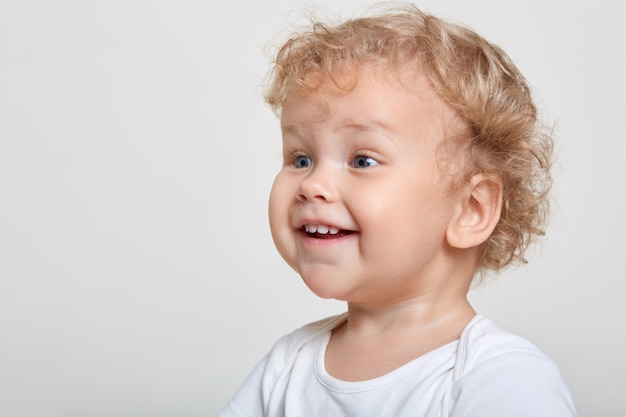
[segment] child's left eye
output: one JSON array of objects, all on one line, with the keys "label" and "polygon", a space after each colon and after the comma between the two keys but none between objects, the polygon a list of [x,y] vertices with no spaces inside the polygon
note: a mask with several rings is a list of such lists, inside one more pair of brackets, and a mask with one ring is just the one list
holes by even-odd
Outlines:
[{"label": "child's left eye", "polygon": [[357,168],[365,168],[380,164],[376,160],[370,157],[362,155],[359,155],[354,158],[352,162],[352,167]]}]

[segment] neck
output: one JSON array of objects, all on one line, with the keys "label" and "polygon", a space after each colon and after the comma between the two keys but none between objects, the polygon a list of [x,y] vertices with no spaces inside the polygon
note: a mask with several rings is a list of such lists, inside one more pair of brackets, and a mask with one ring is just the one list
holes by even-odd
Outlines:
[{"label": "neck", "polygon": [[358,333],[386,333],[398,331],[404,331],[408,328],[415,330],[421,329],[446,327],[446,323],[462,323],[463,327],[475,315],[475,311],[465,296],[453,299],[439,300],[433,300],[430,295],[405,300],[399,303],[387,306],[369,306],[356,303],[348,303],[348,313],[347,330]]},{"label": "neck", "polygon": [[435,328],[452,322],[467,324],[476,313],[467,299],[467,295],[471,281],[471,276],[458,276],[450,275],[453,277],[442,281],[437,284],[421,288],[398,298],[387,300],[379,300],[368,302],[348,301],[348,317],[347,328],[356,332],[385,332],[397,330]]},{"label": "neck", "polygon": [[464,295],[460,294],[456,298],[440,297],[431,293],[403,300],[392,305],[375,306],[352,302],[348,303],[348,320],[342,325],[333,330],[325,358],[327,371],[336,378],[348,381],[366,380],[383,375],[404,364],[437,348],[459,339],[463,330],[476,314]]}]

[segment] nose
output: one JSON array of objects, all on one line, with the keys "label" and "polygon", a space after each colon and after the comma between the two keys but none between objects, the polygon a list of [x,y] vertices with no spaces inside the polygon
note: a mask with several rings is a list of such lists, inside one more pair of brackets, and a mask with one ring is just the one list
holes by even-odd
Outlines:
[{"label": "nose", "polygon": [[313,201],[332,202],[337,199],[336,176],[334,175],[328,170],[318,166],[318,167],[314,169],[301,181],[297,191],[297,200],[302,202],[307,201]]}]

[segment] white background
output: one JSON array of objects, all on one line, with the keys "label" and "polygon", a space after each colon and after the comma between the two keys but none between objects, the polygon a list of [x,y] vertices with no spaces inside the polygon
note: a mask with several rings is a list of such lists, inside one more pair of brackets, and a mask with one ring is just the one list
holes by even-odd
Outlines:
[{"label": "white background", "polygon": [[[224,2],[192,0],[0,1],[0,416],[139,417],[216,415],[253,366],[279,336],[307,322],[344,310],[340,302],[317,300],[279,258],[271,242],[266,217],[267,193],[280,163],[278,122],[261,99],[263,79],[269,67],[268,46],[279,42],[302,15],[302,1],[275,0]],[[465,23],[506,49],[529,79],[548,122],[555,123],[561,163],[556,170],[554,217],[548,236],[527,267],[508,272],[472,294],[477,309],[503,326],[532,340],[557,362],[570,385],[581,416],[623,417],[626,407],[623,394],[626,272],[624,173],[625,68],[625,3],[616,1],[498,1],[420,1],[425,10]],[[325,0],[309,8],[347,16],[366,2]]]}]

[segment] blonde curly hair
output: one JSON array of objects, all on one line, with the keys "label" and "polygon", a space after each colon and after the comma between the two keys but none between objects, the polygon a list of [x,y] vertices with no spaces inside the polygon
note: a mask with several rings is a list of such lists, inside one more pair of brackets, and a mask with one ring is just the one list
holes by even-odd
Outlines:
[{"label": "blonde curly hair", "polygon": [[382,61],[394,68],[404,65],[415,65],[415,70],[425,74],[436,93],[454,109],[466,126],[463,134],[450,138],[457,147],[466,151],[470,161],[462,180],[467,180],[477,173],[493,174],[502,182],[503,202],[500,220],[489,239],[484,244],[478,271],[499,270],[511,264],[525,262],[524,253],[536,236],[542,235],[548,211],[548,193],[550,188],[553,140],[541,123],[526,80],[504,51],[490,43],[468,28],[448,22],[423,12],[413,5],[401,4],[373,15],[354,19],[335,25],[313,22],[309,28],[290,37],[277,52],[265,99],[278,114],[290,89],[297,87],[315,90],[315,86],[307,83],[307,75],[320,74],[333,78],[337,67]]}]

